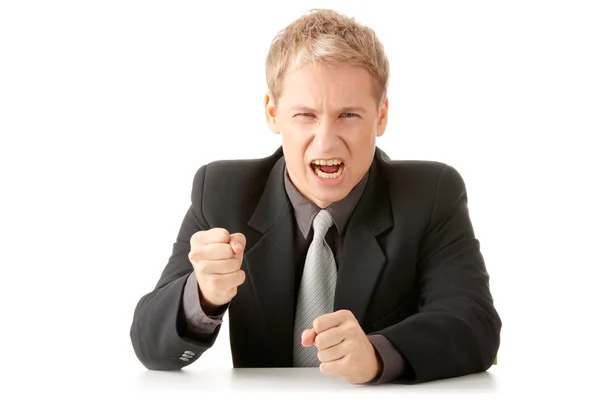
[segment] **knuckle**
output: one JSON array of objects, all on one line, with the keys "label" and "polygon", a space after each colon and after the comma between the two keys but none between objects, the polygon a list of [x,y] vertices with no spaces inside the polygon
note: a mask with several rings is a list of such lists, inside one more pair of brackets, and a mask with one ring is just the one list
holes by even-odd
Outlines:
[{"label": "knuckle", "polygon": [[202,274],[203,274],[206,267],[206,262],[203,260],[193,259],[195,260],[191,263],[194,265],[194,269],[198,272]]},{"label": "knuckle", "polygon": [[325,374],[323,375],[328,375],[330,374],[330,370],[327,364],[323,363],[321,363],[319,367],[321,373]]},{"label": "knuckle", "polygon": [[205,231],[196,231],[190,238],[190,244],[192,247],[196,244],[200,242],[203,236],[204,234],[205,236]]},{"label": "knuckle", "polygon": [[225,242],[229,241],[230,235],[228,231],[226,229],[222,228],[214,228],[211,230],[212,236],[214,241],[219,242]]},{"label": "knuckle", "polygon": [[355,340],[349,340],[347,344],[348,350],[349,355],[352,355],[355,350],[357,350],[358,346],[358,342]]},{"label": "knuckle", "polygon": [[191,262],[199,262],[205,259],[207,254],[206,246],[199,244],[194,244],[191,248],[188,256]]},{"label": "knuckle", "polygon": [[197,245],[193,250],[196,259],[202,260],[200,259],[205,259],[207,254],[207,247],[203,245]]},{"label": "knuckle", "polygon": [[234,259],[228,259],[223,261],[223,270],[226,271],[232,275],[233,277],[237,277],[240,269],[236,260]]},{"label": "knuckle", "polygon": [[329,344],[327,332],[326,332],[316,336],[315,340],[315,344],[317,347],[318,348],[324,348],[328,347],[328,343]]},{"label": "knuckle", "polygon": [[189,252],[188,253],[188,257],[189,261],[193,263],[198,261],[199,257],[198,256],[196,247],[192,246]]},{"label": "knuckle", "polygon": [[232,248],[227,244],[218,244],[213,246],[213,254],[211,254],[212,258],[215,259],[223,260],[231,258],[234,254]]},{"label": "knuckle", "polygon": [[316,332],[321,332],[323,327],[323,323],[321,319],[319,318],[318,318],[313,321],[313,328],[314,328]]},{"label": "knuckle", "polygon": [[324,343],[323,342],[324,340],[322,336],[321,335],[317,335],[315,340],[315,344],[317,347],[318,348],[322,348]]},{"label": "knuckle", "polygon": [[321,363],[325,362],[324,356],[322,351],[318,351],[317,353],[317,357],[318,359]]},{"label": "knuckle", "polygon": [[361,330],[359,326],[360,325],[358,325],[354,323],[351,323],[346,326],[346,332],[351,335],[355,335],[356,334]]}]

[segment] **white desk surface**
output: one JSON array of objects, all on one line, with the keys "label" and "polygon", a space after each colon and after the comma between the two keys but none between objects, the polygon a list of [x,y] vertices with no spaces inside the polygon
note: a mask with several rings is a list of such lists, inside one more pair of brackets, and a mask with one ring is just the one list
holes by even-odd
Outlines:
[{"label": "white desk surface", "polygon": [[528,372],[493,367],[487,372],[414,385],[398,384],[370,385],[355,385],[349,384],[336,377],[323,376],[317,368],[247,369],[237,369],[222,367],[209,368],[205,366],[174,371],[151,371],[138,367],[120,365],[105,366],[82,363],[54,368],[32,368],[28,370],[10,371],[7,379],[0,385],[0,399],[37,399],[41,398],[118,400],[123,399],[158,399],[163,400],[186,399],[194,400],[249,399],[301,399],[305,400],[328,399],[363,399],[367,400],[429,398],[457,399],[474,398],[541,398],[552,397],[580,399],[599,399],[598,386],[592,376],[581,376],[577,379],[577,373],[567,376],[559,371],[550,375],[547,370],[532,369]]},{"label": "white desk surface", "polygon": [[140,371],[124,386],[131,391],[131,398],[173,399],[190,396],[193,400],[206,399],[203,395],[213,393],[220,398],[257,399],[274,398],[314,400],[319,399],[364,399],[369,400],[392,399],[435,398],[451,399],[480,398],[539,398],[550,397],[586,399],[600,399],[598,387],[593,380],[582,376],[575,380],[566,373],[561,373],[559,368],[554,374],[547,373],[555,369],[530,369],[529,373],[522,369],[509,370],[493,366],[490,370],[482,373],[412,385],[401,384],[365,385],[352,385],[336,377],[323,376],[317,368],[247,369],[219,368],[212,370],[203,368],[194,370],[174,372]]},{"label": "white desk surface", "polygon": [[374,394],[379,399],[402,397],[409,393],[436,394],[452,392],[464,396],[465,392],[496,393],[498,388],[494,374],[488,372],[469,376],[417,385],[386,384],[382,385],[352,385],[336,377],[323,376],[317,368],[282,368],[278,369],[233,369],[181,371],[183,373],[164,373],[152,371],[144,371],[138,375],[135,384],[141,390],[150,392],[174,389],[200,393],[204,391],[227,392],[234,394],[255,395],[257,399],[265,395],[279,395],[286,394],[293,398],[317,394],[337,397],[342,395],[346,398],[365,398]]}]

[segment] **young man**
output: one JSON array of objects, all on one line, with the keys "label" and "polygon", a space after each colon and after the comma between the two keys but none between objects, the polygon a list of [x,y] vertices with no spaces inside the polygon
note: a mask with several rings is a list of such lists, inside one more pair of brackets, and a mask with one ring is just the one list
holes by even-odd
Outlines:
[{"label": "young man", "polygon": [[387,88],[389,67],[382,45],[372,30],[332,10],[313,10],[280,32],[273,42],[265,65],[269,91],[265,99],[265,114],[269,128],[282,139],[282,146],[265,159],[220,161],[201,166],[194,178],[191,205],[182,223],[173,252],[154,290],[142,297],[136,307],[130,334],[137,357],[148,369],[175,370],[191,364],[212,346],[218,335],[223,314],[229,310],[231,348],[234,367],[319,367],[323,374],[338,376],[349,383],[420,382],[484,371],[492,365],[499,347],[501,324],[489,288],[489,277],[469,218],[465,185],[456,169],[438,162],[392,161],[376,145],[376,138],[385,132],[388,114]]}]

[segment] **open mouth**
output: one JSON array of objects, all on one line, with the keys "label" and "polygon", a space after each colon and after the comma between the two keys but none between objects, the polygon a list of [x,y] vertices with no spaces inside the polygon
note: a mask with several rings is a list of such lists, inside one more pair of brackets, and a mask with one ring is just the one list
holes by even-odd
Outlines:
[{"label": "open mouth", "polygon": [[311,164],[311,166],[316,175],[324,179],[335,179],[340,177],[342,173],[344,168],[344,164],[342,160],[338,159],[331,159],[329,160],[314,160]]}]

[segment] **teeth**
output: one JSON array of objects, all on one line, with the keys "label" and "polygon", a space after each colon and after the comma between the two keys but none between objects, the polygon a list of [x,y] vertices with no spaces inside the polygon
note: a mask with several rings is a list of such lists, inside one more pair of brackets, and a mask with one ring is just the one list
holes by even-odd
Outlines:
[{"label": "teeth", "polygon": [[339,168],[337,172],[333,173],[325,173],[320,170],[320,168],[316,167],[314,169],[315,173],[320,177],[326,179],[335,179],[339,177],[342,173],[342,172],[344,168],[343,166]]},{"label": "teeth", "polygon": [[330,166],[333,165],[338,165],[342,164],[342,161],[339,159],[333,159],[329,160],[315,160],[314,159],[313,164],[318,165],[326,165]]}]

